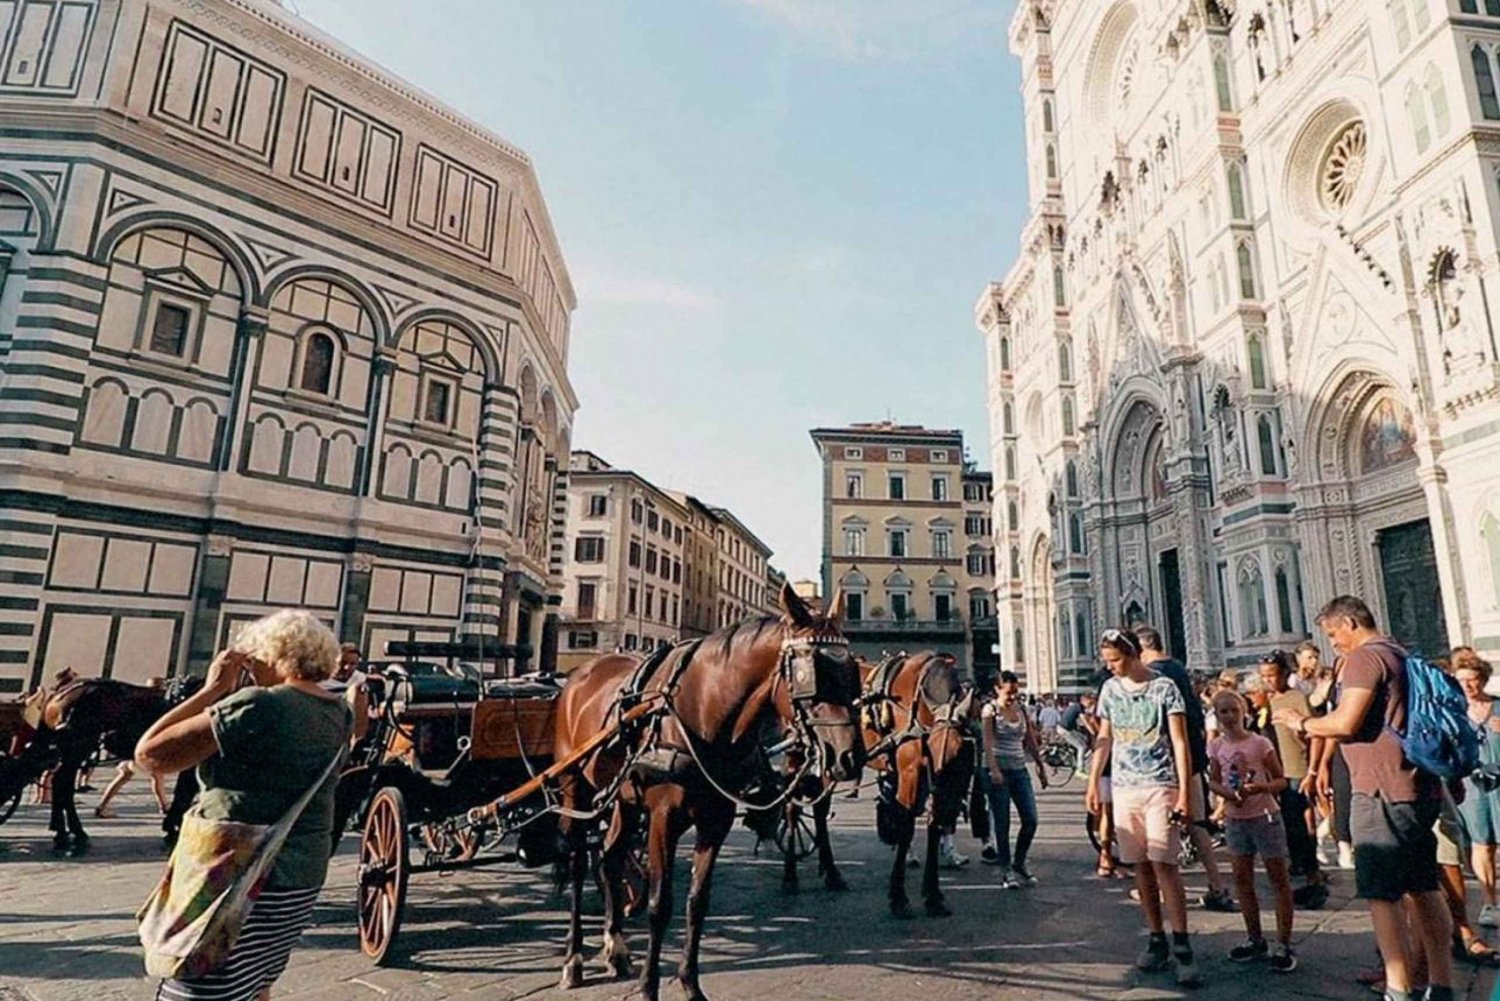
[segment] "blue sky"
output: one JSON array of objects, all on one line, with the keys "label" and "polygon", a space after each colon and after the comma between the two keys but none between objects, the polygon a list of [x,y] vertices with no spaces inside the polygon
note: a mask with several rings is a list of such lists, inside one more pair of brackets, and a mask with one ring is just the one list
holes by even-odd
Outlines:
[{"label": "blue sky", "polygon": [[777,553],[773,561],[796,577],[817,575],[821,542],[820,464],[806,431],[815,426],[884,419],[964,429],[973,457],[988,466],[982,347],[971,308],[985,281],[1000,276],[1013,258],[1026,201],[1018,70],[1005,45],[1014,0],[431,0],[289,0],[306,19],[528,151],[533,159],[578,293],[569,370],[581,403],[573,441],[624,468],[731,509]]}]

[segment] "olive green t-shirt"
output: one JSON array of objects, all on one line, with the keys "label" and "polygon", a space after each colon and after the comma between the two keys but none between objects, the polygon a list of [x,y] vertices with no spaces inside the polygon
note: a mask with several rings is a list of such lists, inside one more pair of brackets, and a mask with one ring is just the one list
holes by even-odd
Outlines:
[{"label": "olive green t-shirt", "polygon": [[[197,767],[202,788],[192,813],[205,819],[264,825],[275,825],[347,746],[352,729],[352,715],[345,701],[315,696],[285,685],[268,688],[246,688],[214,704],[208,711],[219,752]],[[297,889],[321,886],[325,879],[330,850],[338,769],[334,770],[301,812],[274,863],[266,885],[273,889]]]}]

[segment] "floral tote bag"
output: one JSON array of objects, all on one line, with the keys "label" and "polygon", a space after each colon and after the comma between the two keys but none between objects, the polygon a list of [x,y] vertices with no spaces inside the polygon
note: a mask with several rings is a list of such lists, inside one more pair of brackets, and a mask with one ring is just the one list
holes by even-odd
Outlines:
[{"label": "floral tote bag", "polygon": [[148,975],[172,979],[189,979],[217,970],[228,956],[287,836],[316,791],[321,788],[344,758],[342,747],[319,777],[276,824],[270,826],[208,820],[190,815],[184,818],[180,836],[163,876],[136,916]]}]

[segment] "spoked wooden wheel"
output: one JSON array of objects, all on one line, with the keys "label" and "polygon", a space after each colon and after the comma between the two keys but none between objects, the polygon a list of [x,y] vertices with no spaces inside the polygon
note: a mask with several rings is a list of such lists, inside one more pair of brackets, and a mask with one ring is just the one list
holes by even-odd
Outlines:
[{"label": "spoked wooden wheel", "polygon": [[798,805],[782,810],[775,835],[775,843],[784,856],[789,856],[795,860],[800,861],[809,857],[816,851],[817,845],[814,825],[807,812]]},{"label": "spoked wooden wheel", "polygon": [[360,850],[358,902],[359,933],[362,951],[378,964],[384,964],[390,953],[401,924],[409,874],[407,816],[403,797],[399,789],[387,787],[378,792],[368,810]]}]

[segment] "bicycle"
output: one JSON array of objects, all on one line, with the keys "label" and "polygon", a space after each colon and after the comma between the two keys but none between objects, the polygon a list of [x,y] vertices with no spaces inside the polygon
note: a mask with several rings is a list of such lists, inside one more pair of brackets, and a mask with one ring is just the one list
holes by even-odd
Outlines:
[{"label": "bicycle", "polygon": [[1050,788],[1061,788],[1067,785],[1078,773],[1087,771],[1091,755],[1086,755],[1081,763],[1079,762],[1078,749],[1065,741],[1058,739],[1050,739],[1042,744],[1040,755],[1043,766],[1047,769],[1047,776]]}]

